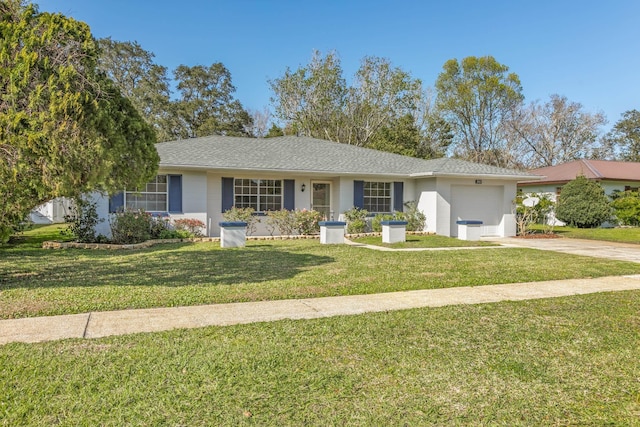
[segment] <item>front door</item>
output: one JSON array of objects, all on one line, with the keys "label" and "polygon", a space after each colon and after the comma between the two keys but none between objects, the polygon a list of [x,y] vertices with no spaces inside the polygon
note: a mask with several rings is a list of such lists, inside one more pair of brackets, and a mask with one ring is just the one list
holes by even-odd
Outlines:
[{"label": "front door", "polygon": [[330,189],[331,185],[329,182],[312,182],[312,192],[311,209],[320,212],[324,220],[332,220],[331,201],[331,193]]}]

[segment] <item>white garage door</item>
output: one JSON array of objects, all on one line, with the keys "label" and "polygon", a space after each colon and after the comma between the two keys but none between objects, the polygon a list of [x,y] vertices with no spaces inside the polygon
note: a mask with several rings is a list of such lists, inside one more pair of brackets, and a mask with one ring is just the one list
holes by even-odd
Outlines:
[{"label": "white garage door", "polygon": [[458,236],[456,220],[480,220],[484,222],[481,228],[481,235],[486,236],[494,236],[499,235],[498,227],[502,219],[504,186],[484,186],[480,185],[470,186],[459,186],[453,185],[451,189],[451,236]]}]

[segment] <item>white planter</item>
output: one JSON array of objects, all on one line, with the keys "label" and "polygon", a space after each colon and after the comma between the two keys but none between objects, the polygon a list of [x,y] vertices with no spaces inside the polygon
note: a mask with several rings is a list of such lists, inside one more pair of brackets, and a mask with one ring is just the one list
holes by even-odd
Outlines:
[{"label": "white planter", "polygon": [[221,229],[220,244],[222,248],[243,247],[246,245],[246,230],[247,222],[220,222],[219,225]]},{"label": "white planter", "polygon": [[477,220],[460,220],[455,222],[458,226],[458,238],[462,240],[473,241],[480,240],[481,234],[481,226],[484,222]]},{"label": "white planter", "polygon": [[345,232],[346,222],[338,221],[319,221],[320,229],[320,244],[343,244]]},{"label": "white planter", "polygon": [[407,221],[389,220],[387,221],[381,221],[382,229],[382,243],[391,243],[406,242],[406,229]]}]

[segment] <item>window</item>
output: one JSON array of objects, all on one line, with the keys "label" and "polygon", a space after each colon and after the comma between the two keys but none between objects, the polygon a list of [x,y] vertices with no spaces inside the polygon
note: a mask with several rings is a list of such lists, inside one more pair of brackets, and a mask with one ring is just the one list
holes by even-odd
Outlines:
[{"label": "window", "polygon": [[282,180],[247,179],[234,179],[234,205],[238,208],[253,208],[256,212],[273,211],[282,209]]},{"label": "window", "polygon": [[372,213],[380,213],[391,212],[391,182],[364,182],[364,209]]},{"label": "window", "polygon": [[167,208],[168,194],[167,175],[157,175],[153,180],[147,183],[143,189],[137,189],[134,191],[125,191],[125,207],[131,209],[139,209],[151,212],[166,212]]}]

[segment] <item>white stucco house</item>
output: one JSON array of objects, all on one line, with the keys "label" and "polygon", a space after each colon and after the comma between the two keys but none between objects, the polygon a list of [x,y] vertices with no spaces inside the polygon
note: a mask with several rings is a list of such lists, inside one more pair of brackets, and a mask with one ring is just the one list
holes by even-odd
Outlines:
[{"label": "white stucco house", "polygon": [[[538,179],[537,175],[449,158],[425,160],[311,138],[290,136],[262,139],[218,136],[211,136],[160,143],[156,145],[161,160],[157,177],[143,189],[122,192],[111,197],[97,196],[99,214],[105,218],[122,207],[138,208],[176,218],[196,218],[205,223],[207,236],[219,236],[223,212],[233,207],[253,207],[258,214],[271,210],[288,209],[314,209],[323,213],[326,219],[342,220],[343,212],[353,207],[361,207],[372,213],[402,211],[404,202],[415,201],[427,217],[425,231],[447,236],[457,236],[457,220],[469,219],[483,221],[481,235],[486,236],[513,236],[516,232],[513,204],[517,181]],[[105,221],[98,232],[109,235],[108,225]],[[265,226],[259,227],[256,234],[268,234]]]}]

